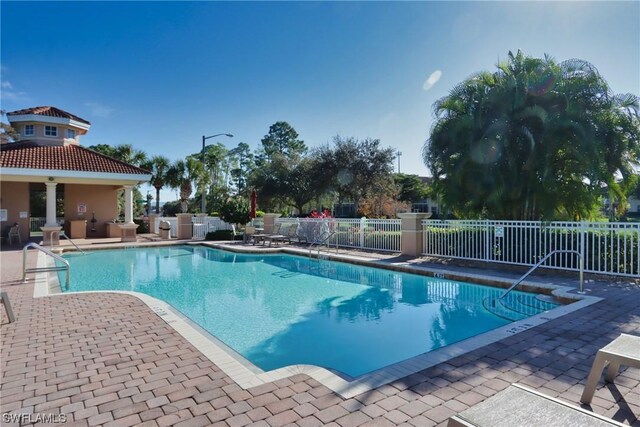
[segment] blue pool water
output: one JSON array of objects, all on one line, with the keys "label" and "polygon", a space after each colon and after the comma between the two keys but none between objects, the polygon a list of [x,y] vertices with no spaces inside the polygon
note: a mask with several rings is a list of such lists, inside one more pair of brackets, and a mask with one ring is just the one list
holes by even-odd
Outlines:
[{"label": "blue pool water", "polygon": [[263,370],[269,370],[293,364],[309,364],[330,368],[354,377],[493,329],[551,308],[556,305],[540,301],[531,294],[512,292],[504,302],[493,308],[487,301],[500,295],[502,290],[490,287],[335,262],[313,260],[299,256],[238,254],[197,246],[175,246],[101,251],[65,255],[71,266],[71,282],[69,291],[118,290],[142,292],[167,302]]}]

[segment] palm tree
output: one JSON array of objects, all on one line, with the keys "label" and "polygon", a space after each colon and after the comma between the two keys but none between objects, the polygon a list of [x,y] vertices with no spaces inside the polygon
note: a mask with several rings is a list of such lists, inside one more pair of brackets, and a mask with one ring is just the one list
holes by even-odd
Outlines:
[{"label": "palm tree", "polygon": [[201,184],[204,174],[204,170],[201,162],[191,157],[187,157],[187,160],[178,160],[167,169],[166,181],[169,186],[174,189],[179,189],[182,213],[186,213],[188,210],[188,201],[192,193],[193,189],[192,183],[195,181],[197,186]]},{"label": "palm tree", "polygon": [[155,208],[156,214],[159,214],[160,198],[160,191],[167,182],[167,175],[170,168],[170,161],[167,157],[156,155],[151,158],[151,160],[143,164],[143,168],[152,172],[152,177],[150,183],[156,190],[156,206]]},{"label": "palm tree", "polygon": [[510,52],[507,61],[498,65],[498,71],[478,73],[452,89],[449,95],[434,103],[435,122],[430,137],[423,150],[425,161],[434,175],[434,189],[442,196],[443,203],[464,216],[479,215],[503,219],[548,219],[559,216],[583,217],[598,203],[600,188],[610,182],[613,176],[624,171],[638,158],[638,116],[637,99],[630,95],[622,97],[626,102],[619,103],[593,65],[581,60],[572,60],[556,63],[551,57],[531,58],[519,51],[515,55]]}]

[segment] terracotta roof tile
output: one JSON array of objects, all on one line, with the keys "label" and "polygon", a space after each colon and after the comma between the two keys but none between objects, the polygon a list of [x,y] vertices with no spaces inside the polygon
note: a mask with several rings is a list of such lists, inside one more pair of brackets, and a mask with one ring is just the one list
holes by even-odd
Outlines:
[{"label": "terracotta roof tile", "polygon": [[142,175],[151,173],[143,169],[120,161],[74,144],[64,146],[60,145],[52,146],[42,146],[30,141],[23,141],[5,144],[0,146],[0,168],[19,168],[60,170],[105,173],[134,174]]},{"label": "terracotta roof tile", "polygon": [[74,120],[91,125],[90,122],[77,116],[55,107],[49,106],[40,106],[38,107],[33,107],[19,110],[7,113],[6,116],[19,115],[29,115],[29,114],[45,116],[63,118]]}]

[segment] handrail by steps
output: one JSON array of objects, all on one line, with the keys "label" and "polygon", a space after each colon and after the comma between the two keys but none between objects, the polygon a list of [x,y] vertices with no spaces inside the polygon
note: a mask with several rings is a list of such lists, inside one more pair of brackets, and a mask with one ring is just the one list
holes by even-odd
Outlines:
[{"label": "handrail by steps", "polygon": [[573,253],[579,255],[579,279],[580,285],[578,293],[584,294],[584,258],[582,253],[576,250],[554,250],[548,254],[544,257],[522,276],[511,285],[498,299],[504,298],[508,294],[527,277],[536,269],[539,267],[548,259],[553,255],[559,253]]},{"label": "handrail by steps", "polygon": [[[332,231],[334,232],[330,232],[328,236],[321,241],[319,242],[312,242],[309,246],[309,257],[311,257],[312,249],[315,244],[319,250],[317,250],[318,254],[317,255],[319,256],[320,249],[321,245],[328,241],[332,236],[336,234],[336,231]],[[336,241],[336,252],[338,247],[337,242]],[[328,243],[327,246],[329,247]]]},{"label": "handrail by steps", "polygon": [[87,253],[83,250],[74,242],[66,235],[66,233],[58,231],[54,231],[51,236],[51,240],[49,241],[53,242],[53,237],[56,233],[57,234],[59,238],[63,237],[68,241],[79,251],[84,255]]},{"label": "handrail by steps", "polygon": [[[69,262],[65,259],[60,256],[41,246],[35,243],[31,242],[24,246],[23,251],[23,272],[22,281],[25,282],[27,281],[27,273],[47,272],[54,271],[66,271],[66,275],[65,286],[68,291],[69,287],[69,275],[70,269]],[[34,248],[42,252],[63,263],[64,266],[47,267],[33,268],[27,268],[27,252],[29,248]]]}]

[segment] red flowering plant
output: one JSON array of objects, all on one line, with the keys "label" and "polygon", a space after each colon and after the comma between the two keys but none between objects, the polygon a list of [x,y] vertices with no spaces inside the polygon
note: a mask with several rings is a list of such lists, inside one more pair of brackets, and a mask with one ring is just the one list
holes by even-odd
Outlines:
[{"label": "red flowering plant", "polygon": [[311,218],[321,218],[319,219],[326,218],[333,218],[328,210],[329,209],[325,209],[321,212],[323,213],[319,213],[315,210],[310,213],[308,217]]},{"label": "red flowering plant", "polygon": [[[323,221],[315,222],[315,221],[311,224],[309,224],[310,228],[307,235],[312,238],[307,239],[312,242],[318,242],[322,241],[330,235],[333,231],[335,229],[335,225],[334,221]],[[313,219],[317,219],[326,220],[333,219],[328,209],[325,209],[320,213],[315,210],[309,214],[308,218]]]}]

